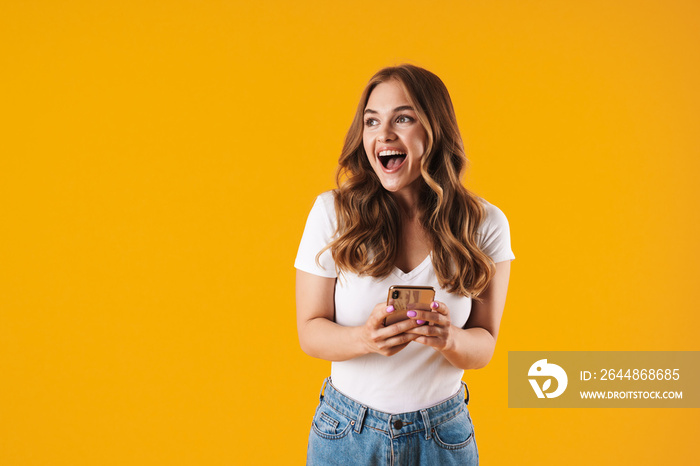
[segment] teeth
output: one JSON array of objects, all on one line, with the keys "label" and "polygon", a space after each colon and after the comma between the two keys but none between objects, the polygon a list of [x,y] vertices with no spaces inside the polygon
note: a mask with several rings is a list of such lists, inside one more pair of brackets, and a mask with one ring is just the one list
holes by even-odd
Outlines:
[{"label": "teeth", "polygon": [[384,150],[386,151],[382,151],[377,155],[382,156],[402,155],[406,155],[406,153],[398,151],[392,150]]}]

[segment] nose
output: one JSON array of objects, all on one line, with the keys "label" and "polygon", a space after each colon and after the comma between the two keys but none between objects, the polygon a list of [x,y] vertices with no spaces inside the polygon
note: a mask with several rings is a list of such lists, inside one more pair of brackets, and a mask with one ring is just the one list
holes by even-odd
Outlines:
[{"label": "nose", "polygon": [[381,130],[380,134],[379,135],[379,141],[382,142],[386,142],[393,141],[396,137],[396,136],[392,129],[390,125],[385,125]]}]

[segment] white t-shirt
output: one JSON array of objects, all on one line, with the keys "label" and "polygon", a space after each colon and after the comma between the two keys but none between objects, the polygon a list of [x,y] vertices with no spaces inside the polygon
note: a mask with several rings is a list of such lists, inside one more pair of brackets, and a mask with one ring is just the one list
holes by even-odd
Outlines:
[{"label": "white t-shirt", "polygon": [[[346,361],[332,363],[331,378],[335,387],[349,397],[371,408],[390,413],[399,413],[419,410],[442,402],[458,392],[464,371],[453,366],[437,350],[416,342],[411,342],[405,349],[390,357],[374,353],[365,355]],[[433,286],[436,291],[435,300],[446,303],[453,324],[461,328],[468,319],[471,309],[471,299],[447,292],[439,286],[430,256],[407,274],[395,267],[388,277],[377,278],[345,272],[338,275],[329,249],[319,257],[320,267],[316,264],[316,254],[333,239],[337,224],[333,191],[319,195],[308,217],[294,266],[299,270],[324,277],[337,278],[335,290],[335,322],[344,326],[363,326],[376,304],[386,301],[390,285],[408,285]],[[482,199],[487,215],[479,229],[480,248],[496,263],[514,259],[510,244],[510,234],[507,217],[495,206]]]}]

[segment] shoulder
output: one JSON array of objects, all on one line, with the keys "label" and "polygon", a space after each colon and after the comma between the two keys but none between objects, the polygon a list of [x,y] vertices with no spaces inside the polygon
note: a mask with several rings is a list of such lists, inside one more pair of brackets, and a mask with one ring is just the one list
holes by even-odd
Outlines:
[{"label": "shoulder", "polygon": [[334,191],[327,191],[317,196],[308,215],[306,224],[305,231],[319,231],[323,232],[323,237],[327,239],[331,237],[336,228],[337,223],[335,210]]},{"label": "shoulder", "polygon": [[503,211],[496,206],[483,199],[479,198],[486,214],[478,228],[477,237],[480,248],[496,263],[506,260],[511,260],[515,258],[511,248],[510,231],[509,223]]},{"label": "shoulder", "polygon": [[305,272],[325,277],[336,277],[335,267],[330,250],[326,249],[327,245],[332,241],[335,233],[335,212],[333,191],[318,195],[308,216],[295,261],[295,267]]},{"label": "shoulder", "polygon": [[488,231],[494,228],[508,228],[508,222],[507,218],[501,209],[482,198],[478,198],[484,209],[485,215],[480,226],[480,231]]},{"label": "shoulder", "polygon": [[334,211],[335,194],[335,190],[331,190],[322,193],[317,196],[316,201],[322,204],[326,210]]},{"label": "shoulder", "polygon": [[336,219],[335,206],[335,191],[331,190],[320,194],[316,198],[312,211],[320,218],[322,218],[334,223]]}]

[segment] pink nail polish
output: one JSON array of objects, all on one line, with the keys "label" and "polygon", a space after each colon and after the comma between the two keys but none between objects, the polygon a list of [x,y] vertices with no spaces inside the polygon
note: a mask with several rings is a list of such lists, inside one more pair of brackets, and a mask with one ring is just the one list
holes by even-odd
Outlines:
[{"label": "pink nail polish", "polygon": [[431,304],[431,308],[435,310],[436,309],[440,306],[439,305],[437,302],[432,302]]},{"label": "pink nail polish", "polygon": [[408,317],[414,317],[418,314],[414,311],[408,311],[407,314]]},{"label": "pink nail polish", "polygon": [[389,305],[386,309],[386,312],[389,313],[393,312],[395,309],[393,305]]},{"label": "pink nail polish", "polygon": [[426,321],[417,319],[416,322],[419,325],[421,325],[425,323],[425,322]]}]

